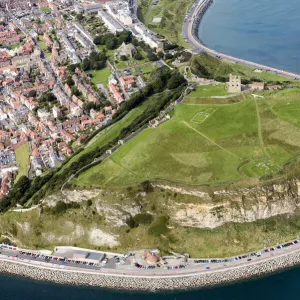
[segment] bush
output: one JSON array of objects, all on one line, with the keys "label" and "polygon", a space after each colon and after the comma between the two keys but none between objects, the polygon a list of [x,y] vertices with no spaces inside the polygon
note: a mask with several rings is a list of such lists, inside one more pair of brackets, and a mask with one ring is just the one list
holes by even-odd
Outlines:
[{"label": "bush", "polygon": [[52,214],[62,214],[66,212],[67,211],[67,207],[66,203],[62,201],[58,201],[55,207],[54,207],[52,212],[54,213]]},{"label": "bush", "polygon": [[126,222],[127,225],[131,228],[135,228],[139,226],[140,225],[136,222],[135,221],[131,216]]},{"label": "bush", "polygon": [[148,231],[150,232],[148,233],[154,236],[160,236],[160,235],[168,233],[169,229],[167,227],[168,222],[168,218],[165,216],[160,216],[151,226]]},{"label": "bush", "polygon": [[11,245],[12,245],[12,243],[9,238],[8,239],[7,237],[2,239],[1,238],[0,243]]},{"label": "bush", "polygon": [[150,181],[149,182],[148,180],[143,182],[142,181],[141,186],[144,192],[149,193],[153,192],[153,190],[154,190],[152,185]]},{"label": "bush", "polygon": [[143,213],[142,214],[138,214],[133,217],[134,221],[139,224],[148,224],[152,223],[153,219],[153,216],[151,214]]}]

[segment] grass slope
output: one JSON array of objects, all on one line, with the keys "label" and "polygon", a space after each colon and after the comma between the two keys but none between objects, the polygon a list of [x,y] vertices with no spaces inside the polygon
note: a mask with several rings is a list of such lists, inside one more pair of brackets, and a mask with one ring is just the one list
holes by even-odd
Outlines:
[{"label": "grass slope", "polygon": [[291,79],[267,72],[257,72],[255,69],[238,64],[234,64],[230,62],[216,58],[205,53],[193,56],[191,63],[191,69],[193,73],[200,77],[213,78],[221,81],[223,77],[227,82],[230,73],[234,74],[239,75],[245,80],[253,81],[258,80],[268,82],[278,82],[293,81]]},{"label": "grass slope", "polygon": [[[297,114],[300,109],[300,104],[297,100],[300,93],[298,88],[273,92],[266,92],[262,93],[263,98],[255,101],[252,95],[245,96],[243,102],[232,104],[194,104],[184,103],[177,107],[173,114],[172,119],[155,128],[148,128],[121,148],[109,158],[102,163],[80,174],[74,183],[81,186],[99,186],[103,187],[128,186],[147,179],[152,180],[164,180],[185,185],[217,184],[250,179],[250,177],[274,176],[280,171],[284,163],[300,155],[300,123],[297,118]],[[285,106],[289,107],[287,111],[281,108]]]},{"label": "grass slope", "polygon": [[[166,37],[166,38],[174,43],[187,47],[190,47],[184,40],[181,35],[183,22],[187,12],[194,2],[193,0],[160,0],[156,6],[152,5],[153,0],[140,0],[139,3],[138,15],[140,20],[147,26],[152,30]],[[154,17],[161,17],[162,21],[159,23],[153,23],[152,21]]]}]

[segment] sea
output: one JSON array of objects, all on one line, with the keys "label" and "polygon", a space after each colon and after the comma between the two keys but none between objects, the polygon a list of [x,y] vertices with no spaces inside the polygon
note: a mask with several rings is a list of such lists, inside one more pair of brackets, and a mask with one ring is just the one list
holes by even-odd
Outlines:
[{"label": "sea", "polygon": [[70,286],[38,281],[16,276],[0,275],[0,299],[3,300],[254,300],[300,299],[300,268],[294,268],[292,269],[265,277],[258,278],[226,285],[189,291],[161,293],[157,292],[142,293],[110,290],[92,287]]},{"label": "sea", "polygon": [[209,47],[220,52],[251,61],[280,69],[286,70],[300,74],[300,4],[300,0],[213,0],[213,3],[205,14],[200,25],[198,33],[201,40]]}]

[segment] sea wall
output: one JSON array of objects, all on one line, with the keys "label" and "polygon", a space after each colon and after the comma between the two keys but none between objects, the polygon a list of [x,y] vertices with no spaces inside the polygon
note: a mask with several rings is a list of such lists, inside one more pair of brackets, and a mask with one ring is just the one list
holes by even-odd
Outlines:
[{"label": "sea wall", "polygon": [[198,275],[185,275],[181,277],[180,275],[171,275],[168,277],[152,277],[122,276],[121,272],[118,276],[99,274],[88,274],[77,272],[69,272],[65,270],[49,269],[42,269],[38,267],[19,264],[13,262],[0,260],[0,273],[8,273],[16,275],[29,277],[33,279],[54,282],[63,284],[95,286],[115,289],[147,291],[160,290],[196,289],[201,287],[227,283],[238,280],[254,277],[286,268],[291,267],[300,263],[300,253],[296,252],[262,262],[249,264],[243,266],[217,271],[207,271],[207,273],[202,273]]},{"label": "sea wall", "polygon": [[205,45],[198,35],[199,27],[204,15],[213,2],[213,0],[204,0],[202,4],[197,8],[198,12],[196,17],[194,21],[193,20],[192,30],[192,34],[193,34],[195,39],[199,41],[202,45]]}]

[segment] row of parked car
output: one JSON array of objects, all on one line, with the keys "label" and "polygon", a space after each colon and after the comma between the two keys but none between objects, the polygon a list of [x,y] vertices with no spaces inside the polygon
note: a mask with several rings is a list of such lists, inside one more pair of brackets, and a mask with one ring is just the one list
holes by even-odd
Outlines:
[{"label": "row of parked car", "polygon": [[255,257],[253,256],[259,257],[263,254],[266,253],[271,252],[294,245],[298,244],[300,242],[300,238],[299,240],[295,240],[291,242],[290,242],[274,247],[267,248],[261,251],[254,252],[230,258],[222,259],[198,259],[194,260],[194,263],[198,264],[201,263],[223,263],[241,260],[242,259],[247,259],[247,261],[251,261],[253,259],[250,257]]},{"label": "row of parked car", "polygon": [[153,269],[156,267],[154,266],[144,266],[138,263],[135,263],[135,266],[138,268],[149,269]]},{"label": "row of parked car", "polygon": [[30,252],[20,251],[19,252],[20,254],[30,256],[36,259],[38,258],[43,259],[47,262],[52,261],[50,260],[57,261],[63,263],[69,263],[85,265],[98,267],[101,265],[92,262],[88,262],[75,260],[65,258],[61,258],[52,256],[44,255]]}]

